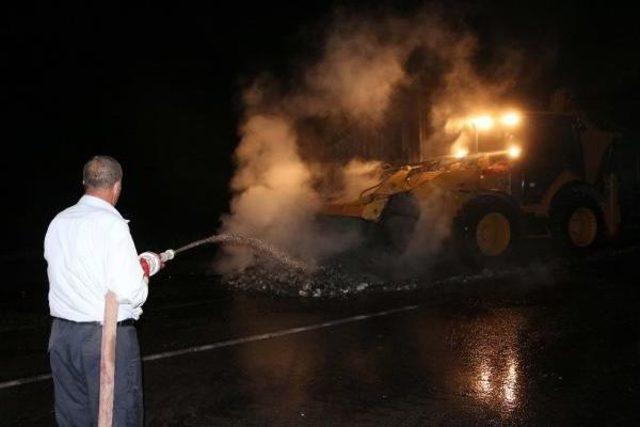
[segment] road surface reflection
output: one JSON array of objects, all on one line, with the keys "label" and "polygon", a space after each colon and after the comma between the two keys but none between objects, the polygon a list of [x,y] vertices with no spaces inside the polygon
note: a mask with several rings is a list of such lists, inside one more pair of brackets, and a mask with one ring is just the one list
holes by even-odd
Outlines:
[{"label": "road surface reflection", "polygon": [[519,337],[525,324],[523,314],[516,312],[496,312],[475,317],[453,318],[449,316],[443,318],[436,315],[427,315],[422,321],[421,344],[425,375],[432,378],[437,388],[450,395],[469,397],[489,410],[507,414],[518,408],[522,399],[522,378],[519,342]]},{"label": "road surface reflection", "polygon": [[[408,395],[445,399],[452,405],[470,405],[484,407],[486,411],[498,413],[507,418],[521,406],[523,392],[519,340],[525,325],[525,316],[519,311],[499,311],[471,316],[453,316],[427,310],[419,310],[412,315],[399,315],[376,321],[371,320],[320,331],[266,340],[251,346],[239,346],[233,349],[246,389],[246,409],[255,408],[272,422],[278,423],[290,418],[294,413],[303,418],[311,406],[317,408],[329,405],[335,409],[361,404],[381,404],[398,405]],[[245,301],[231,319],[231,328],[239,333],[255,321],[260,309]],[[263,328],[274,331],[290,325],[285,322],[272,323],[265,319]]]}]

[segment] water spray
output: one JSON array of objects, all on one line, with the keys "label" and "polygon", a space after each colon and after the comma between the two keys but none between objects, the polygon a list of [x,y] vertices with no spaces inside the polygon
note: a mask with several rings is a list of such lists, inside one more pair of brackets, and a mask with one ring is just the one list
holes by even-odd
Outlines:
[{"label": "water spray", "polygon": [[194,241],[175,250],[169,249],[159,254],[160,259],[163,263],[173,259],[178,255],[204,245],[211,244],[216,244],[251,247],[257,254],[267,256],[288,267],[298,270],[307,271],[311,269],[311,266],[304,262],[293,257],[281,250],[272,246],[265,242],[256,238],[242,236],[235,234],[218,234]]}]

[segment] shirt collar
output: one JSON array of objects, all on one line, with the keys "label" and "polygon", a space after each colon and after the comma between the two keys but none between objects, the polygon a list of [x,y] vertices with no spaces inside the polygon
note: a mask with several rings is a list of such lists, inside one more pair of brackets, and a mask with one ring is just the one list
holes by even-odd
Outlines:
[{"label": "shirt collar", "polygon": [[[115,214],[120,218],[124,219],[118,210],[114,206],[102,199],[91,195],[85,194],[79,200],[78,204],[83,205],[92,206],[92,207],[105,209]],[[130,220],[124,220],[128,223]]]}]

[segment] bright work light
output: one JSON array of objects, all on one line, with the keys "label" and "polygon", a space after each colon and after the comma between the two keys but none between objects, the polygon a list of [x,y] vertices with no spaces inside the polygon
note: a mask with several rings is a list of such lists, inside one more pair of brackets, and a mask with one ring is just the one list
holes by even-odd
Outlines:
[{"label": "bright work light", "polygon": [[491,129],[494,125],[494,121],[492,117],[488,115],[481,115],[483,116],[478,116],[471,119],[471,123],[477,131],[483,131]]},{"label": "bright work light", "polygon": [[504,114],[500,119],[501,123],[505,126],[510,127],[514,127],[520,124],[521,120],[521,117],[519,113],[512,111]]},{"label": "bright work light", "polygon": [[514,158],[514,159],[519,157],[520,156],[522,151],[521,147],[516,145],[513,145],[508,148],[507,152],[509,156],[509,157]]}]

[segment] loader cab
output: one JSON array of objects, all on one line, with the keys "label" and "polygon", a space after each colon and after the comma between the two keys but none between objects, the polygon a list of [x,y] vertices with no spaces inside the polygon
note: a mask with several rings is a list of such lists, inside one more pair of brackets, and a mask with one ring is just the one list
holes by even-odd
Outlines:
[{"label": "loader cab", "polygon": [[523,124],[513,136],[523,148],[522,155],[514,165],[512,179],[512,194],[524,204],[532,204],[540,202],[546,191],[559,175],[567,171],[580,177],[584,177],[584,169],[583,154],[579,134],[579,124],[574,116],[562,114],[544,113],[531,113],[526,116]]}]

